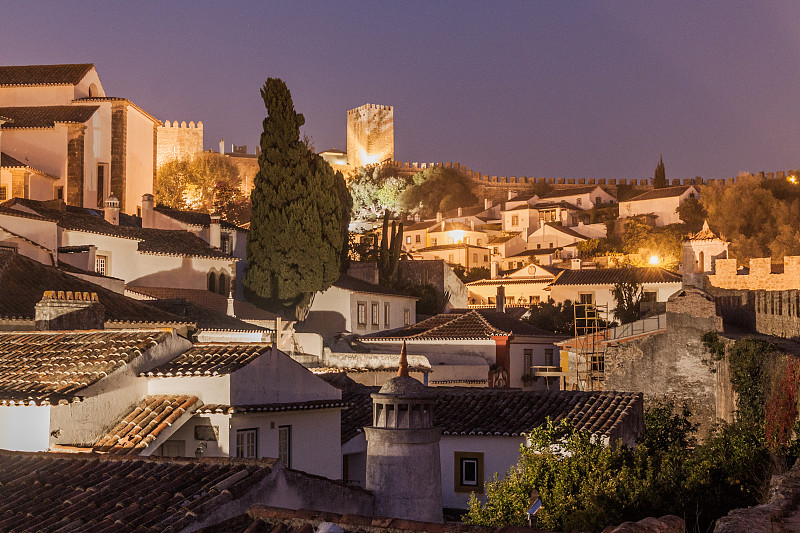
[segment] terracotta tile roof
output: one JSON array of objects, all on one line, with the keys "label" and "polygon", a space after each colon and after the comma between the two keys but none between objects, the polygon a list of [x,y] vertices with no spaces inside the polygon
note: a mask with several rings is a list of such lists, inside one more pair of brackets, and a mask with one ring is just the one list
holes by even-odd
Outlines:
[{"label": "terracotta tile roof", "polygon": [[426,252],[447,250],[462,249],[469,249],[488,250],[488,248],[483,246],[479,246],[471,244],[461,243],[452,244],[440,245],[432,246],[419,249],[418,252]]},{"label": "terracotta tile roof", "polygon": [[224,404],[205,404],[197,409],[195,413],[202,414],[225,414],[244,413],[267,412],[275,412],[324,409],[333,408],[345,408],[350,405],[342,400],[328,399],[330,400],[315,400],[299,402],[289,402],[264,404],[233,406]]},{"label": "terracotta tile roof", "polygon": [[629,202],[630,202],[675,197],[681,196],[689,189],[694,187],[690,185],[685,186],[680,186],[660,188],[651,190],[627,200]]},{"label": "terracotta tile roof", "polygon": [[552,209],[559,208],[572,210],[577,211],[581,211],[581,208],[569,202],[563,201],[558,202],[537,202],[534,206],[535,210]]},{"label": "terracotta tile roof", "polygon": [[95,65],[90,64],[29,65],[9,66],[0,66],[0,86],[62,85],[74,85],[80,82],[83,78]]},{"label": "terracotta tile roof", "polygon": [[404,226],[404,232],[413,231],[418,231],[427,229],[433,226],[440,225],[441,223],[434,220],[430,221],[423,221],[412,224],[407,227]]},{"label": "terracotta tile roof", "polygon": [[528,204],[524,204],[522,205],[516,206],[504,209],[504,212],[508,212],[520,210],[533,210],[536,208],[532,205]]},{"label": "terracotta tile roof", "polygon": [[[641,393],[605,391],[535,391],[515,389],[499,389],[464,387],[430,387],[436,395],[434,407],[434,425],[442,428],[442,435],[519,436],[544,423],[548,417],[557,422],[567,418],[578,430],[603,435],[610,434],[636,408],[642,406],[643,398]],[[346,442],[361,432],[363,427],[372,424],[372,401],[371,394],[378,391],[380,387],[369,387],[358,384],[351,384],[342,389],[342,399],[350,403],[351,407],[342,413],[342,442]],[[335,382],[328,380],[335,387]]]},{"label": "terracotta tile roof", "polygon": [[423,321],[390,333],[381,332],[361,337],[358,339],[365,342],[380,340],[437,340],[462,339],[487,340],[495,336],[521,335],[536,336],[542,335],[553,336],[553,334],[539,329],[523,321],[512,318],[504,313],[489,309],[475,310],[461,310],[457,309],[449,313],[436,315]]},{"label": "terracotta tile roof", "polygon": [[[199,533],[311,533],[317,531],[340,531],[344,533],[377,533],[382,532],[405,533],[536,533],[542,530],[515,526],[504,526],[499,528],[458,523],[433,523],[386,517],[369,517],[350,514],[346,515],[326,512],[303,510],[295,510],[258,505],[254,505],[244,514],[234,517],[212,527],[199,530]],[[337,529],[332,529],[324,524],[332,524]]]},{"label": "terracotta tile roof", "polygon": [[[182,299],[201,307],[223,314],[227,314],[227,297],[207,290],[197,289],[183,289],[164,287],[144,287],[127,285],[126,290],[149,298],[173,300]],[[261,309],[246,301],[234,300],[234,313],[239,320],[250,320],[273,321],[277,318],[276,314]]]},{"label": "terracotta tile roof", "polygon": [[99,107],[95,106],[36,106],[32,107],[0,107],[0,115],[11,120],[2,126],[2,130],[28,128],[52,128],[57,123],[83,123],[89,120]]},{"label": "terracotta tile roof", "polygon": [[266,328],[246,322],[237,318],[188,302],[183,299],[161,300],[149,300],[143,302],[147,305],[186,319],[196,324],[198,331],[259,332],[267,332]]},{"label": "terracotta tile roof", "polygon": [[86,97],[74,99],[73,102],[78,104],[82,103],[103,102],[124,102],[139,112],[157,125],[162,126],[163,124],[161,121],[150,114],[133,102],[124,97],[100,96],[96,97]]},{"label": "terracotta tile roof", "polygon": [[471,225],[462,222],[452,221],[444,221],[444,228],[442,228],[442,223],[440,222],[437,227],[431,229],[430,233],[444,232],[460,230],[463,231],[472,231]]},{"label": "terracotta tile roof", "polygon": [[554,190],[541,196],[540,198],[545,199],[559,198],[572,196],[585,194],[593,192],[599,186],[595,185],[589,185],[591,186],[575,187]]},{"label": "terracotta tile roof", "polygon": [[710,228],[707,221],[704,222],[702,229],[696,233],[690,234],[684,237],[683,240],[688,241],[694,241],[711,240],[720,239],[720,237],[713,232]]},{"label": "terracotta tile roof", "polygon": [[[477,215],[486,211],[483,204],[477,204],[475,205],[461,208],[463,213],[459,216],[465,217]],[[442,214],[443,218],[454,218],[459,217],[458,211],[459,207],[451,210],[447,211]]]},{"label": "terracotta tile roof", "polygon": [[509,256],[506,258],[521,257],[529,257],[539,255],[546,255],[553,254],[563,249],[563,247],[556,247],[552,248],[546,248],[525,250]]},{"label": "terracotta tile roof", "polygon": [[[164,206],[156,206],[155,211],[181,222],[190,225],[209,227],[211,220],[210,214],[193,211],[183,211],[174,209]],[[220,220],[221,227],[245,231],[244,229],[224,220]]]},{"label": "terracotta tile roof", "polygon": [[570,236],[582,239],[586,241],[587,237],[568,227],[563,226],[560,224],[550,222],[545,224],[555,230]]},{"label": "terracotta tile roof", "polygon": [[489,286],[529,284],[548,284],[552,282],[554,278],[545,278],[541,277],[539,278],[510,278],[488,279],[471,282],[464,284],[468,287],[479,286]]},{"label": "terracotta tile roof", "polygon": [[381,294],[398,296],[416,299],[415,297],[403,294],[387,287],[376,285],[360,279],[343,273],[336,282],[333,283],[333,286],[355,292]]},{"label": "terracotta tile roof", "polygon": [[46,202],[27,199],[15,198],[3,204],[8,207],[20,206],[32,210],[44,219],[54,221],[63,229],[106,235],[139,241],[138,250],[143,253],[197,257],[209,257],[237,261],[234,257],[208,245],[204,240],[187,231],[181,230],[163,230],[111,224],[104,219],[102,210],[90,209],[60,204],[54,201]]},{"label": "terracotta tile roof", "polygon": [[564,270],[558,278],[553,282],[553,286],[578,285],[611,285],[632,279],[642,283],[680,283],[682,279],[679,274],[657,267],[632,267],[630,268],[610,268],[587,270]]},{"label": "terracotta tile roof", "polygon": [[120,532],[178,532],[211,517],[231,502],[245,497],[252,501],[256,486],[272,473],[276,460],[146,458],[109,455],[9,452],[0,450],[0,531],[65,531]]},{"label": "terracotta tile roof", "polygon": [[267,350],[271,349],[271,344],[249,344],[239,345],[223,343],[198,343],[178,357],[147,372],[140,374],[144,376],[157,376],[161,377],[184,376],[212,376],[229,374],[247,365]]},{"label": "terracotta tile roof", "polygon": [[0,403],[4,405],[25,402],[40,404],[50,404],[73,400],[83,389],[129,363],[147,350],[168,339],[172,333],[159,330],[102,330],[98,331],[12,332],[0,332]]},{"label": "terracotta tile roof", "polygon": [[0,320],[7,319],[33,320],[35,316],[35,306],[42,298],[44,291],[97,292],[100,303],[105,307],[105,324],[134,323],[154,325],[174,325],[191,323],[191,321],[164,311],[150,307],[141,302],[63,272],[54,267],[44,265],[25,256],[8,250],[0,250]]},{"label": "terracotta tile roof", "polygon": [[162,431],[173,424],[185,413],[189,412],[199,400],[196,396],[176,395],[156,395],[146,397],[126,416],[94,445],[92,451],[121,455],[128,454],[138,455],[154,441]]},{"label": "terracotta tile roof", "polygon": [[489,245],[498,245],[507,242],[515,237],[519,236],[520,232],[516,232],[511,234],[495,237],[489,241]]}]

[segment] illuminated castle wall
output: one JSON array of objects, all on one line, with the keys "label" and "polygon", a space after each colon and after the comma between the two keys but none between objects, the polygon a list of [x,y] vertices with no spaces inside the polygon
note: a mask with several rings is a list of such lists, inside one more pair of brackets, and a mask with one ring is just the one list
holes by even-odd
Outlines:
[{"label": "illuminated castle wall", "polygon": [[393,107],[373,104],[366,104],[347,112],[347,164],[353,167],[370,165],[394,159],[394,144]]}]

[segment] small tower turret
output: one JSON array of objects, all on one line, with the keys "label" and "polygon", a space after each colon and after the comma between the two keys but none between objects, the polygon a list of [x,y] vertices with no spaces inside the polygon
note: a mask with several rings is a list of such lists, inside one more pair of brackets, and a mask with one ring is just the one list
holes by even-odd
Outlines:
[{"label": "small tower turret", "polygon": [[429,522],[442,522],[442,490],[439,445],[442,429],[433,426],[433,411],[436,394],[417,380],[409,376],[405,341],[401,351],[398,376],[387,381],[378,393],[373,394],[373,426],[364,428],[367,442],[366,488],[375,494],[375,515]]},{"label": "small tower turret", "polygon": [[711,231],[707,221],[704,221],[702,230],[696,233],[685,237],[682,243],[682,263],[680,269],[682,275],[684,287],[691,287],[704,288],[704,276],[715,273],[715,259],[727,259],[729,242],[718,236]]}]

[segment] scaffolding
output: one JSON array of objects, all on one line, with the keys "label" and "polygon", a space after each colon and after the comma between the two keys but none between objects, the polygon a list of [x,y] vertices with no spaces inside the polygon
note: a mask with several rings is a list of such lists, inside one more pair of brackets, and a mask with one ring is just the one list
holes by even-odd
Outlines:
[{"label": "scaffolding", "polygon": [[574,388],[587,391],[602,390],[605,371],[605,341],[608,337],[608,305],[598,305],[578,302],[573,305],[574,315],[574,332],[575,366],[574,371],[575,381]]}]

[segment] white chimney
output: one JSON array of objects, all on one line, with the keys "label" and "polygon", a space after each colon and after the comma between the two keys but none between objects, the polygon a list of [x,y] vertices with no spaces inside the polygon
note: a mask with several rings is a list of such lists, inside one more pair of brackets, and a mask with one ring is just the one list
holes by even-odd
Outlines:
[{"label": "white chimney", "polygon": [[470,227],[473,232],[475,229],[475,223],[474,219],[470,219]]},{"label": "white chimney", "polygon": [[442,220],[442,214],[441,212],[437,212],[436,216],[436,220],[437,222],[441,222]]},{"label": "white chimney", "polygon": [[107,222],[114,225],[119,225],[119,220],[120,206],[119,200],[112,194],[105,200],[104,209],[104,217]]},{"label": "white chimney", "polygon": [[499,285],[497,288],[496,303],[496,309],[500,312],[504,312],[505,300],[505,289],[503,285]]},{"label": "white chimney", "polygon": [[209,245],[216,248],[220,248],[221,244],[221,234],[220,215],[216,213],[212,213],[210,217],[209,238]]},{"label": "white chimney", "polygon": [[487,198],[484,201],[484,209],[487,210],[491,208],[492,206],[492,200]]},{"label": "white chimney", "polygon": [[516,195],[516,192],[511,190],[509,190],[508,193],[508,200],[509,200],[513,199]]},{"label": "white chimney", "polygon": [[420,223],[421,218],[419,214],[420,213],[418,213],[414,215],[414,221],[418,223],[419,221]]},{"label": "white chimney", "polygon": [[462,207],[458,207],[458,215],[456,216],[461,217],[463,213],[463,209]]},{"label": "white chimney", "polygon": [[575,270],[581,270],[582,268],[582,263],[581,259],[572,259],[571,262],[570,269]]},{"label": "white chimney", "polygon": [[498,277],[499,271],[499,267],[498,262],[494,261],[493,260],[490,264],[490,278],[493,279],[497,279]]},{"label": "white chimney", "polygon": [[225,154],[225,143],[224,139],[220,139],[219,144],[219,153],[223,155]]},{"label": "white chimney", "polygon": [[446,223],[445,221],[441,221],[441,231],[444,231]]},{"label": "white chimney", "polygon": [[235,317],[235,313],[234,300],[232,293],[232,289],[233,281],[232,279],[231,288],[227,300],[227,315],[233,317]]},{"label": "white chimney", "polygon": [[147,193],[142,196],[142,209],[141,213],[142,219],[142,228],[155,228],[154,217],[154,195]]}]

